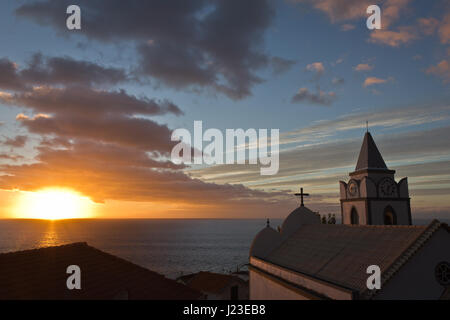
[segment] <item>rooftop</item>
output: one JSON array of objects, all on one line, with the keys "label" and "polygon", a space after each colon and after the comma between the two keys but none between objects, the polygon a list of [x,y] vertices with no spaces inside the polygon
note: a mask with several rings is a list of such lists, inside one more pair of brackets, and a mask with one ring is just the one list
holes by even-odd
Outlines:
[{"label": "rooftop", "polygon": [[186,285],[199,291],[210,293],[219,293],[231,283],[231,282],[236,281],[244,283],[245,281],[236,276],[231,275],[208,272],[201,271],[188,277],[184,276],[184,280],[186,280]]},{"label": "rooftop", "polygon": [[[201,293],[193,289],[169,279],[157,273],[110,254],[104,252],[90,246],[86,243],[73,243],[73,244],[0,254],[0,299],[64,299],[112,299],[120,297],[131,299],[169,299],[173,300],[182,299],[197,299],[201,297]],[[81,270],[81,290],[67,290],[66,281],[70,275],[65,272],[69,265],[78,265]]]},{"label": "rooftop", "polygon": [[377,265],[381,268],[383,282],[387,281],[391,275],[407,261],[414,253],[442,224],[435,220],[427,226],[376,226],[313,224],[301,226],[298,230],[267,255],[263,260],[297,272],[336,284],[342,287],[361,292],[365,291],[367,277],[366,268],[370,265]]}]

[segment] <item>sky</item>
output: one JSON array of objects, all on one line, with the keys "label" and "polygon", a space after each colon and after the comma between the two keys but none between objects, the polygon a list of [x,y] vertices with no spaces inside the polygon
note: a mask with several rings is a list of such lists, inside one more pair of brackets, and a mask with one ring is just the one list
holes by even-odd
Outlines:
[{"label": "sky", "polygon": [[[348,173],[354,169],[368,120],[370,130],[389,168],[397,170],[396,178],[408,177],[413,217],[450,217],[450,6],[447,1],[391,0],[380,1],[348,0],[209,1],[205,0],[109,1],[19,1],[5,0],[0,6],[0,217],[13,217],[28,194],[48,188],[70,189],[89,201],[95,218],[283,218],[299,204],[293,195],[301,187],[311,194],[305,205],[322,214],[340,212],[338,180],[348,180]],[[170,152],[177,142],[171,141],[171,134],[177,127],[192,130],[195,120],[202,120],[204,128],[231,129],[280,129],[280,170],[275,176],[261,176],[258,165],[177,165],[170,161]],[[76,3],[81,9],[81,30],[68,30],[66,26],[66,7]],[[368,5],[380,5],[382,30],[369,30],[366,25]]]}]

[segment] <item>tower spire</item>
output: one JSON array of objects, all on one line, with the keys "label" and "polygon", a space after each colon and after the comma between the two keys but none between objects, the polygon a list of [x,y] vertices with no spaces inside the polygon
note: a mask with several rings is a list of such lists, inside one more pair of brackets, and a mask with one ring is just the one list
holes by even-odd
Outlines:
[{"label": "tower spire", "polygon": [[367,169],[388,170],[386,165],[381,154],[378,149],[370,133],[371,132],[366,132],[360,152],[355,170],[356,171]]}]

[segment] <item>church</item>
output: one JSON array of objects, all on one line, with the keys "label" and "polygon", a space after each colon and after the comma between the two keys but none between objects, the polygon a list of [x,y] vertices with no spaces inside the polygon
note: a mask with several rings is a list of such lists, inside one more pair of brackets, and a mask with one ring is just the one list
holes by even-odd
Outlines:
[{"label": "church", "polygon": [[[411,212],[407,178],[395,181],[395,171],[387,167],[371,135],[368,131],[364,138],[355,169],[350,175],[348,182],[340,181],[341,224],[323,224],[319,215],[305,206],[303,198],[306,195],[301,188],[301,205],[288,215],[278,230],[271,227],[267,220],[267,226],[256,235],[251,246],[249,256],[250,284],[249,295],[251,300],[311,300],[334,299],[338,300],[399,299],[450,299],[450,229],[448,225],[435,220],[424,226],[413,225]],[[371,274],[368,270],[369,266],[379,267],[379,285],[375,288],[367,284]]]}]

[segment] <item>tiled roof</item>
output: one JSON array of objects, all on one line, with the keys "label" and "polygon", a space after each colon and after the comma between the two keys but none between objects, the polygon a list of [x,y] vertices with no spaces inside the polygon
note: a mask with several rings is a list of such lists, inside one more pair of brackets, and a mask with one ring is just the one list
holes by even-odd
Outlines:
[{"label": "tiled roof", "polygon": [[[159,274],[112,255],[101,251],[84,243],[76,243],[67,245],[0,254],[0,299],[112,299],[123,295],[129,299],[197,299],[201,297],[200,292],[169,279]],[[66,281],[70,275],[65,272],[69,265],[78,265],[81,270],[81,290],[67,290]]]},{"label": "tiled roof", "polygon": [[367,275],[366,270],[369,265],[378,265],[382,273],[382,282],[384,283],[407,261],[441,224],[435,220],[428,226],[366,226],[318,224],[301,226],[296,232],[268,255],[264,260],[283,267],[362,293],[366,290]]},{"label": "tiled roof", "polygon": [[370,133],[368,131],[364,137],[363,143],[361,147],[360,152],[355,170],[356,171],[367,169],[388,169]]},{"label": "tiled roof", "polygon": [[219,293],[225,288],[233,281],[241,282],[243,283],[244,281],[238,277],[230,275],[217,273],[205,272],[202,271],[196,274],[188,280],[186,284],[190,287],[203,292],[212,293]]}]

